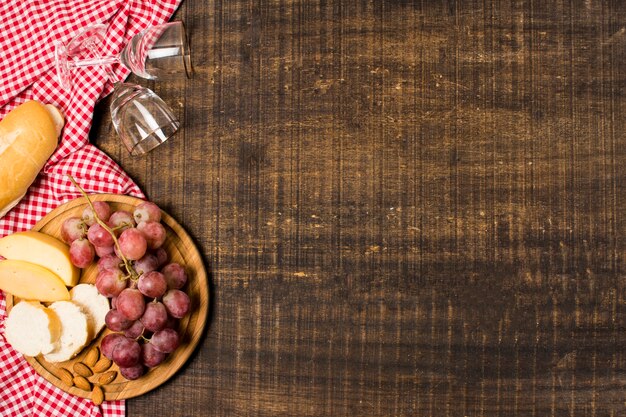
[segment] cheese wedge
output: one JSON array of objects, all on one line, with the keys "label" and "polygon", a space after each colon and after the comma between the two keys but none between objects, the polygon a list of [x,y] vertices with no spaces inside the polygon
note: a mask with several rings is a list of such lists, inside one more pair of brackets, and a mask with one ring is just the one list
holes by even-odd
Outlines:
[{"label": "cheese wedge", "polygon": [[38,302],[22,301],[13,306],[5,322],[5,336],[10,345],[16,350],[26,356],[35,356],[49,353],[58,347],[58,340],[61,333],[61,324],[57,315],[51,310],[45,307]]},{"label": "cheese wedge", "polygon": [[69,253],[69,246],[60,240],[54,237],[41,232],[33,231],[26,231],[11,234],[0,239],[0,256],[12,260],[18,260],[30,262],[41,266],[48,269],[53,272],[61,278],[65,285],[71,287],[77,284],[80,277],[80,269],[76,267],[71,263]]},{"label": "cheese wedge", "polygon": [[61,331],[57,348],[43,356],[47,362],[62,362],[70,359],[80,352],[89,340],[88,323],[87,316],[78,305],[70,301],[58,301],[51,304],[49,307],[59,318],[61,325]]},{"label": "cheese wedge", "polygon": [[50,270],[36,264],[19,260],[6,259],[0,261],[0,289],[24,300],[33,300],[45,302],[49,302],[70,299],[70,294],[61,278]]}]

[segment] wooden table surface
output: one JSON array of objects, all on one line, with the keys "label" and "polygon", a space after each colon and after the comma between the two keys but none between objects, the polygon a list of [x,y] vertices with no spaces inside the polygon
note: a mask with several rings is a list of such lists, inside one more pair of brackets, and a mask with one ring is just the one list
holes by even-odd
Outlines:
[{"label": "wooden table surface", "polygon": [[626,2],[597,0],[513,1],[299,1],[185,0],[174,18],[185,20],[192,44],[193,79],[171,83],[144,82],[173,107],[183,123],[178,135],[144,158],[132,158],[122,149],[111,126],[106,99],[99,105],[91,141],[114,158],[151,198],[185,227],[202,251],[211,282],[211,306],[206,335],[187,365],[168,383],[145,395],[128,401],[128,416],[613,416],[626,415],[626,280],[624,268],[626,220],[622,217],[626,194]]}]

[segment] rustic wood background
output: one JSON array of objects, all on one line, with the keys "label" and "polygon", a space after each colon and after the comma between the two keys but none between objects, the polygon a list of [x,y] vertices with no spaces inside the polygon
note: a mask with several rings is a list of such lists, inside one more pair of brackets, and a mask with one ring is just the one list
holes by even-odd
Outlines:
[{"label": "rustic wood background", "polygon": [[626,221],[622,217],[626,186],[626,2],[590,0],[553,1],[299,0],[185,0],[174,18],[185,20],[191,37],[195,74],[191,80],[164,84],[143,81],[175,108],[184,126],[175,138],[143,158],[130,158],[115,139],[105,99],[99,107],[92,141],[117,161],[149,195],[188,230],[203,252],[211,277],[211,309],[205,338],[185,368],[161,388],[128,402],[128,416],[626,416],[626,281],[624,267]]}]

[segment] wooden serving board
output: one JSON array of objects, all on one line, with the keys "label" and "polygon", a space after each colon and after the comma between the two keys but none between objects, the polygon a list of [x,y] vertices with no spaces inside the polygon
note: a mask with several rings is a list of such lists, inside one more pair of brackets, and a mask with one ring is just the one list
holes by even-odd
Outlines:
[{"label": "wooden serving board", "polygon": [[[191,299],[191,309],[189,314],[180,320],[178,330],[181,336],[181,345],[162,364],[148,371],[145,375],[134,381],[128,381],[118,374],[114,381],[103,386],[106,400],[126,399],[146,393],[165,382],[181,368],[193,352],[201,337],[206,323],[209,303],[207,275],[199,252],[186,231],[167,213],[163,213],[161,223],[166,227],[167,235],[164,246],[169,256],[169,262],[177,262],[184,266],[188,275],[188,281],[184,289]],[[67,384],[60,379],[59,371],[62,367],[72,371],[74,363],[81,361],[90,349],[99,346],[102,338],[111,331],[105,328],[98,336],[73,359],[62,363],[48,363],[42,356],[25,358],[39,374],[54,385],[71,394],[86,398],[92,393]],[[33,230],[38,231],[60,238],[60,232],[63,221],[72,216],[80,216],[88,204],[85,198],[79,198],[60,206],[51,212],[36,224]],[[114,210],[126,210],[131,212],[142,200],[130,196],[107,194],[90,195],[91,201],[107,201]],[[98,268],[94,264],[82,271],[80,283],[95,283]],[[7,311],[19,300],[7,294]],[[88,379],[95,384],[99,373]],[[109,370],[117,370],[117,366],[113,364]]]}]

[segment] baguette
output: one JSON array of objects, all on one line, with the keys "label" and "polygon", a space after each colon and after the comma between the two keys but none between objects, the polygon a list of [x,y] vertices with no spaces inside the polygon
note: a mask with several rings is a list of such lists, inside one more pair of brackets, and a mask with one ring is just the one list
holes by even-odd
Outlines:
[{"label": "baguette", "polygon": [[23,198],[28,189],[58,145],[58,141],[64,122],[64,116],[55,106],[32,100],[20,105],[8,113],[0,122],[0,185],[0,219]]}]

